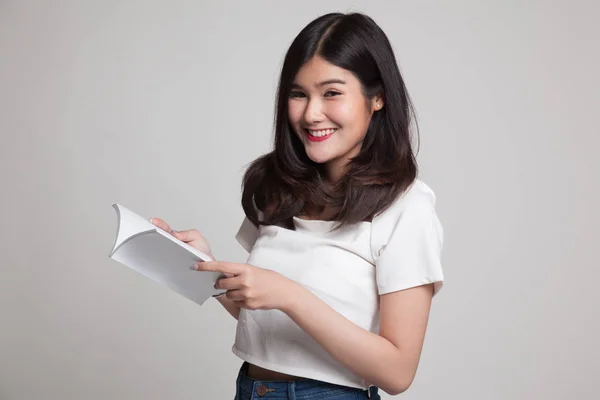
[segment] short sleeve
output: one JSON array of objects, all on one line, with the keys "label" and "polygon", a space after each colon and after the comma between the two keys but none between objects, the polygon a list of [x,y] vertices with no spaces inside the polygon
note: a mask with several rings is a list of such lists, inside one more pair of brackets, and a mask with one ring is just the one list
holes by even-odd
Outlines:
[{"label": "short sleeve", "polygon": [[250,252],[259,235],[259,231],[257,227],[246,217],[245,217],[235,237],[236,239],[242,246],[247,252]]},{"label": "short sleeve", "polygon": [[433,283],[434,290],[433,295],[437,294],[443,285],[444,276],[441,264],[441,253],[443,245],[443,229],[435,210],[435,194],[424,183],[419,181],[398,199],[388,209],[373,220],[371,237],[373,255],[375,262],[377,287],[380,295],[426,284]]}]

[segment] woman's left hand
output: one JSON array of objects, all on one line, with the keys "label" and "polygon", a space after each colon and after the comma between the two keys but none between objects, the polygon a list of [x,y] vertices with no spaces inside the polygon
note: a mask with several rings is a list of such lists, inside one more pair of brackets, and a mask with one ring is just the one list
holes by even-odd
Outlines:
[{"label": "woman's left hand", "polygon": [[199,262],[193,269],[200,271],[214,271],[223,273],[228,277],[219,279],[215,285],[216,289],[226,289],[227,291],[224,295],[235,302],[239,307],[252,310],[259,309],[263,310],[278,309],[286,312],[290,306],[294,297],[294,289],[298,286],[295,282],[274,271],[246,264],[215,261]]}]

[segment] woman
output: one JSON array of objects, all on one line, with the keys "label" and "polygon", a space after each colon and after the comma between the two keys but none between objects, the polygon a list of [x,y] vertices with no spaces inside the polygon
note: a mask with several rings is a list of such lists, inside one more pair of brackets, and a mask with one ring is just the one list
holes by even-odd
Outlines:
[{"label": "woman", "polygon": [[[314,20],[300,32],[287,52],[281,74],[277,98],[274,150],[254,161],[244,175],[242,203],[246,216],[235,238],[249,251],[248,263],[202,262],[193,268],[199,271],[219,271],[226,275],[215,286],[228,291],[217,299],[238,321],[233,352],[244,361],[238,375],[236,399],[274,398],[310,399],[338,399],[379,398],[378,388],[393,395],[406,391],[413,380],[420,357],[432,299],[444,284],[440,260],[443,238],[442,227],[435,211],[435,194],[419,179],[409,131],[412,107],[388,39],[372,19],[360,13],[344,14],[332,13]],[[174,236],[211,255],[210,246],[197,230],[173,232]],[[152,219],[161,229],[172,230],[162,219]]]}]

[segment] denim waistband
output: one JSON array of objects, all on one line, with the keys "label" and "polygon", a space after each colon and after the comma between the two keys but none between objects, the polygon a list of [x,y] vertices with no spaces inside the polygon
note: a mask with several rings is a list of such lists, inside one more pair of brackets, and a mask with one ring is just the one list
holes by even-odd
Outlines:
[{"label": "denim waistband", "polygon": [[[309,400],[324,399],[345,394],[349,395],[363,393],[365,399],[369,398],[367,390],[333,384],[311,379],[303,379],[287,381],[275,380],[256,380],[248,377],[248,363],[244,362],[240,369],[237,380],[237,389],[240,399],[245,399],[296,400]],[[371,387],[371,398],[376,399],[380,398],[377,394],[377,387]]]}]

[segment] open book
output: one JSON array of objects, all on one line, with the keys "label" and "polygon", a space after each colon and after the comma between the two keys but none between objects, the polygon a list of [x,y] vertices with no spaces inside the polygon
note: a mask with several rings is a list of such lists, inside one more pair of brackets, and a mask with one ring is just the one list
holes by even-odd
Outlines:
[{"label": "open book", "polygon": [[156,226],[146,219],[118,204],[112,204],[117,213],[117,231],[112,250],[109,257],[165,286],[191,300],[201,305],[210,297],[223,293],[223,289],[214,289],[214,285],[217,279],[225,276],[221,273],[208,271],[194,271],[189,268],[201,261],[211,261],[210,257],[197,249],[177,239],[167,232]]}]

